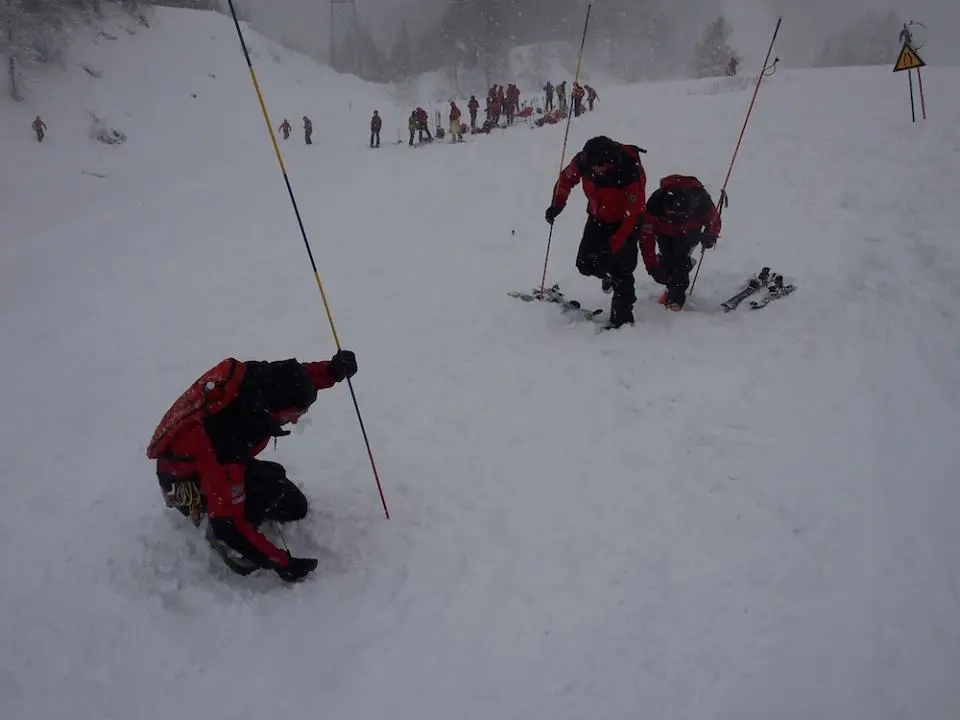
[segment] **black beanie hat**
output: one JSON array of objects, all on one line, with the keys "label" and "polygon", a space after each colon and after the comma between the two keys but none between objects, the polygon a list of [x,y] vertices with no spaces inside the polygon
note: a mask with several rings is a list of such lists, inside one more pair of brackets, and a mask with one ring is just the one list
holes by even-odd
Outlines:
[{"label": "black beanie hat", "polygon": [[274,412],[295,408],[299,410],[306,410],[315,402],[318,394],[302,364],[295,359],[289,359],[267,363],[262,379],[261,390],[263,401],[269,411]]}]

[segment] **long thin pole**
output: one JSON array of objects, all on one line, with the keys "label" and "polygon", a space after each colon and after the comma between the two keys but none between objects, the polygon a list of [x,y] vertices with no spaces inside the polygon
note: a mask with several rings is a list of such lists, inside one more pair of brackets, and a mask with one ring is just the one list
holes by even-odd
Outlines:
[{"label": "long thin pole", "polygon": [[918,82],[922,117],[925,121],[926,119],[925,101],[922,80],[921,70],[918,66],[917,70]]},{"label": "long thin pole", "polygon": [[[585,43],[591,12],[592,4],[588,4],[575,75],[574,84],[578,83],[580,74],[582,61],[584,53]],[[568,113],[563,142],[561,155],[560,172],[563,171],[571,122],[573,114],[572,109],[572,95],[573,89],[571,86],[571,102],[567,103]],[[546,277],[553,232],[553,224],[551,224],[549,229],[547,246],[540,289],[541,294],[543,294],[546,281]]]},{"label": "long thin pole", "polygon": [[[723,211],[727,204],[727,195],[726,191],[745,133],[751,115],[757,98],[762,81],[770,69],[770,59],[783,17],[779,17],[765,57],[762,70],[759,74],[735,148],[732,158],[725,177],[718,201],[718,211],[721,216]],[[702,267],[705,250],[701,247],[700,261],[689,291],[688,295],[692,295],[693,290]]]},{"label": "long thin pole", "polygon": [[909,89],[910,95],[910,102],[912,122],[916,123],[916,117],[914,95],[912,77],[913,70],[908,70]]},{"label": "long thin pole", "polygon": [[[320,294],[330,328],[338,350],[342,349],[326,293],[320,276],[298,207],[273,128],[256,76],[237,16],[233,0],[227,0],[248,67],[253,85],[268,129],[273,147],[294,212]],[[373,454],[351,379],[347,377],[347,381],[380,497],[386,517],[390,517]]]}]

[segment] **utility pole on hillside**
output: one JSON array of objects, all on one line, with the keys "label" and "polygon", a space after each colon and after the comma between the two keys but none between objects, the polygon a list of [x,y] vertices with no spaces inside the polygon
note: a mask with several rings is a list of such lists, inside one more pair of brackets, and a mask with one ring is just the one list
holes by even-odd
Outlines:
[{"label": "utility pole on hillside", "polygon": [[[329,0],[330,4],[330,67],[336,69],[346,69],[346,63],[342,63],[337,51],[337,19],[338,13],[349,25],[349,29],[342,35],[345,39],[341,47],[352,52],[352,71],[359,76],[361,71],[358,25],[355,0]],[[342,7],[341,12],[337,11],[338,6]]]}]

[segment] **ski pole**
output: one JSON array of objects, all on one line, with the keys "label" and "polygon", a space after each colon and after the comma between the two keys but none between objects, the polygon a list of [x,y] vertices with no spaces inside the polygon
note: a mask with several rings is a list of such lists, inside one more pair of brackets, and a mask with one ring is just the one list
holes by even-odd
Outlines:
[{"label": "ski pole", "polygon": [[[591,13],[592,4],[588,4],[575,75],[574,84],[578,84],[584,50],[586,37]],[[547,270],[553,231],[553,225],[551,222],[549,231],[545,258],[540,289],[541,296],[543,294],[545,286]],[[560,172],[563,171],[567,145],[572,117],[572,112],[568,106],[568,114],[561,153]],[[571,99],[572,97],[572,87],[571,89]]]},{"label": "ski pole", "polygon": [[[250,56],[238,19],[233,0],[227,0],[252,81],[272,143],[274,150],[299,228],[320,294],[334,341],[338,349],[342,349],[328,300],[305,229],[291,184],[282,157]],[[382,504],[386,517],[390,517],[376,465],[351,378],[346,378],[351,395]]]},{"label": "ski pole", "polygon": [[[722,216],[723,211],[728,205],[727,188],[744,136],[746,128],[754,107],[763,78],[773,73],[780,58],[775,58],[771,65],[770,59],[783,17],[779,17],[760,73],[758,77],[736,145],[731,161],[728,168],[718,200],[718,213]],[[701,246],[700,260],[687,297],[691,296],[703,264],[706,249]]]}]

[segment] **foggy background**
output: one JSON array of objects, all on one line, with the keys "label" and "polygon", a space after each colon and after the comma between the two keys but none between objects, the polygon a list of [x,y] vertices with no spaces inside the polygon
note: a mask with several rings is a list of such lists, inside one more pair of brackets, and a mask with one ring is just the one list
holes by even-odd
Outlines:
[{"label": "foggy background", "polygon": [[[899,43],[892,28],[884,46],[880,26],[900,28],[906,20],[922,21],[931,31],[921,56],[930,65],[960,64],[960,43],[954,42],[960,27],[960,0],[701,0],[595,0],[586,61],[610,63],[598,47],[606,40],[619,46],[619,65],[633,66],[633,73],[614,66],[612,74],[628,80],[690,77],[693,48],[712,19],[723,13],[732,32],[728,41],[736,54],[744,59],[746,72],[755,72],[765,52],[778,14],[784,19],[776,50],[784,66],[796,66],[893,63]],[[500,30],[509,44],[525,44],[550,39],[579,40],[587,0],[359,0],[355,0],[357,19],[389,63],[391,51],[396,45],[405,21],[413,45],[430,41],[446,9],[456,4],[502,5],[510,21]],[[330,5],[328,0],[239,0],[257,29],[273,39],[326,62],[330,59]],[[336,43],[341,43],[350,34],[349,6],[337,6],[335,20]],[[863,25],[873,24],[872,51],[854,47],[869,42],[861,36],[871,34]],[[435,69],[443,58],[428,57],[419,70]],[[651,46],[659,56],[654,63],[648,57]],[[640,22],[641,15],[654,16],[656,21]],[[843,45],[851,46],[845,57]],[[854,29],[860,23],[860,38]]]},{"label": "foggy background", "polygon": [[[708,77],[730,74],[757,75],[778,15],[784,20],[775,48],[783,67],[893,66],[900,46],[898,35],[905,21],[918,21],[927,27],[915,44],[928,65],[960,64],[960,0],[595,0],[592,11],[583,64],[585,81],[630,82]],[[475,92],[514,81],[522,71],[526,91],[571,78],[576,62],[588,0],[357,0],[331,5],[330,0],[233,0],[239,14],[259,32],[291,49],[369,81],[394,83],[399,92],[424,73],[443,71],[450,92]],[[31,64],[64,64],[71,28],[98,21],[108,9],[119,8],[144,22],[157,4],[225,12],[225,0],[0,0],[0,56],[10,97],[22,100]],[[517,47],[525,47],[523,59],[517,59]],[[568,77],[547,77],[550,72]]]}]

